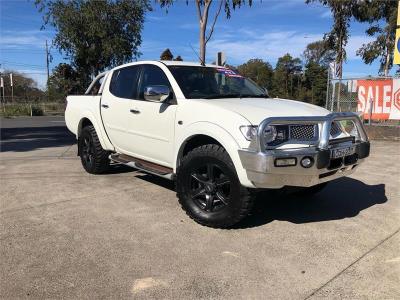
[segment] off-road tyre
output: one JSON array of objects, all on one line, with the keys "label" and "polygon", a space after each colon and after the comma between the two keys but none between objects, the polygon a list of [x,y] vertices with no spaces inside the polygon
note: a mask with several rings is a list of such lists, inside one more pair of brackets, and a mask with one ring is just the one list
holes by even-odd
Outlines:
[{"label": "off-road tyre", "polygon": [[110,160],[109,158],[110,152],[103,149],[97,135],[95,129],[92,125],[88,125],[82,129],[82,131],[78,141],[79,153],[81,160],[82,165],[87,172],[93,174],[99,174],[103,173],[108,170],[110,164]]},{"label": "off-road tyre", "polygon": [[[196,148],[192,150],[184,156],[177,171],[176,184],[177,195],[180,204],[189,217],[198,223],[205,226],[217,228],[227,228],[232,226],[237,223],[248,215],[252,208],[254,200],[254,194],[249,190],[241,185],[236,172],[233,162],[223,147],[213,144],[208,144]],[[205,195],[199,194],[198,198],[192,197],[197,191],[201,191],[203,186]]]}]

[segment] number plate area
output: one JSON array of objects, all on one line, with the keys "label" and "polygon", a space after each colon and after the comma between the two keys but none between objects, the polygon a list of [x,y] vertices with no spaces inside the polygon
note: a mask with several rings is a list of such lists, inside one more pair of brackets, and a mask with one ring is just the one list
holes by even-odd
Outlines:
[{"label": "number plate area", "polygon": [[343,157],[351,155],[355,153],[356,146],[349,146],[347,147],[346,147],[334,149],[331,150],[331,158],[334,159]]}]

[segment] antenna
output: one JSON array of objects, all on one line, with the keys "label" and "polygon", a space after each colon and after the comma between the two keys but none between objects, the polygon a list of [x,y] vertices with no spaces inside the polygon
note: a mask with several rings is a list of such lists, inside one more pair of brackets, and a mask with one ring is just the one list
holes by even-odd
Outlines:
[{"label": "antenna", "polygon": [[199,60],[202,66],[206,65],[205,64],[204,61],[203,61],[195,50],[189,42],[189,45]]}]

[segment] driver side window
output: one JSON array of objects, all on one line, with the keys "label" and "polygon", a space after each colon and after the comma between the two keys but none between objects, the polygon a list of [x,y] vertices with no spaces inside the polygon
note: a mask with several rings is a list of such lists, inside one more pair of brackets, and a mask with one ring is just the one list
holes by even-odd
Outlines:
[{"label": "driver side window", "polygon": [[139,98],[140,100],[144,100],[144,91],[147,86],[161,85],[169,87],[172,92],[172,89],[169,81],[163,70],[157,66],[153,65],[144,65],[142,70],[142,74],[140,82],[139,93]]}]

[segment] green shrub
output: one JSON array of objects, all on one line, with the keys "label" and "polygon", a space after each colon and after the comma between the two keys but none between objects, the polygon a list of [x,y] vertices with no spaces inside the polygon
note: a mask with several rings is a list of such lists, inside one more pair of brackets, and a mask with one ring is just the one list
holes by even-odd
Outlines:
[{"label": "green shrub", "polygon": [[35,116],[43,116],[44,114],[43,110],[40,106],[34,105],[33,105],[31,109],[32,109],[32,115]]},{"label": "green shrub", "polygon": [[1,113],[4,117],[21,116],[30,116],[32,110],[32,115],[35,116],[41,116],[44,114],[43,110],[40,106],[36,105],[24,104],[8,104],[3,107],[2,106],[0,111]]}]

